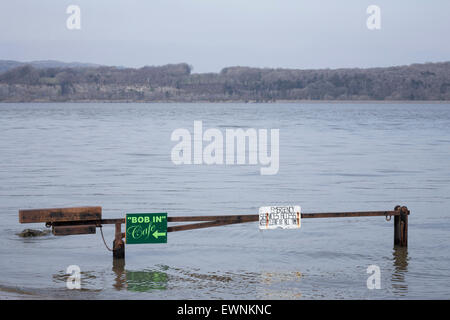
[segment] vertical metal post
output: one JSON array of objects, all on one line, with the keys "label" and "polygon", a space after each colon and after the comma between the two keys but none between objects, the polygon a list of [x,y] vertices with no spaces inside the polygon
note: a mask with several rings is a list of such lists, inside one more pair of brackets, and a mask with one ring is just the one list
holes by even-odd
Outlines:
[{"label": "vertical metal post", "polygon": [[113,258],[116,259],[124,259],[125,257],[125,244],[122,238],[121,225],[121,223],[116,223],[115,226],[115,239],[113,242]]},{"label": "vertical metal post", "polygon": [[399,215],[394,216],[394,245],[403,247],[407,247],[408,239],[408,218],[409,210],[405,207],[395,206],[394,210],[399,212]]},{"label": "vertical metal post", "polygon": [[409,211],[406,207],[402,207],[401,216],[400,215],[401,225],[401,241],[400,246],[405,247],[407,247],[408,243],[408,217]]},{"label": "vertical metal post", "polygon": [[[400,245],[400,238],[401,240],[400,233],[401,228],[400,225],[400,217],[399,215],[395,215],[394,218],[394,246],[399,245]],[[398,211],[400,210],[400,206],[396,206],[394,209],[394,211]]]}]

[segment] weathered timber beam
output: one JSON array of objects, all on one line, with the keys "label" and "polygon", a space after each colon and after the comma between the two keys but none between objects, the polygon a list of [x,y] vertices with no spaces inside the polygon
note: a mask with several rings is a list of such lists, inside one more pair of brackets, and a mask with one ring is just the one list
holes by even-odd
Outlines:
[{"label": "weathered timber beam", "polygon": [[96,226],[95,224],[85,225],[87,224],[83,225],[61,226],[53,226],[52,231],[52,233],[56,236],[70,235],[91,234],[95,234],[96,232]]}]

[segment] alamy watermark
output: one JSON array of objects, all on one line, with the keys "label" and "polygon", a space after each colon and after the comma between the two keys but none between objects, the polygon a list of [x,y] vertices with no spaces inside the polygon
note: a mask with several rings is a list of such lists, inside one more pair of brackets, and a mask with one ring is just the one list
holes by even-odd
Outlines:
[{"label": "alamy watermark", "polygon": [[381,289],[381,274],[380,267],[376,265],[371,265],[367,267],[366,273],[371,274],[368,278],[366,282],[367,288],[371,290],[376,289]]},{"label": "alamy watermark", "polygon": [[[267,129],[259,129],[249,128],[245,130],[241,128],[235,129],[225,129],[225,136],[220,129],[212,128],[208,129],[203,132],[203,125],[202,121],[194,121],[193,135],[188,129],[180,128],[173,131],[171,135],[171,141],[179,141],[172,149],[171,156],[172,162],[177,165],[185,164],[186,165],[196,164],[217,165],[242,165],[246,164],[253,165],[261,164],[260,175],[274,175],[278,173],[279,169],[279,129],[270,129],[270,142]],[[204,147],[204,142],[208,143]]]},{"label": "alamy watermark", "polygon": [[66,13],[70,15],[67,19],[66,21],[66,25],[67,29],[72,30],[80,30],[81,28],[81,10],[79,6],[77,5],[69,5],[66,10]]},{"label": "alamy watermark", "polygon": [[[70,14],[66,21],[66,25],[67,29],[72,30],[81,30],[81,8],[77,5],[69,5],[66,9],[66,14]],[[369,30],[381,30],[381,8],[377,5],[372,5],[367,6],[366,13],[369,15],[366,21],[366,25]]]},{"label": "alamy watermark", "polygon": [[371,5],[367,7],[366,12],[366,13],[370,15],[367,19],[366,24],[367,28],[370,30],[380,30],[381,28],[381,10],[379,6],[375,5]]},{"label": "alamy watermark", "polygon": [[71,290],[74,289],[81,289],[81,270],[79,266],[77,265],[71,265],[67,267],[66,272],[69,276],[66,281],[66,287]]}]

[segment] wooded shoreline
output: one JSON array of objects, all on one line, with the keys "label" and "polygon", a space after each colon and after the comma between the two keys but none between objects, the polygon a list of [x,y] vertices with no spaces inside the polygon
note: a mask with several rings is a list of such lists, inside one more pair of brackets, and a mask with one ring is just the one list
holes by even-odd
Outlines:
[{"label": "wooded shoreline", "polygon": [[192,67],[185,63],[171,65],[137,68],[139,69],[101,66],[97,67],[49,67],[41,68],[30,65],[23,65],[0,73],[0,102],[156,102],[187,103],[216,102],[220,103],[233,102],[237,103],[304,102],[350,102],[450,101],[450,61],[441,63],[430,63],[396,67],[360,69],[330,69],[310,70],[237,67],[224,68],[218,73],[192,73]]}]

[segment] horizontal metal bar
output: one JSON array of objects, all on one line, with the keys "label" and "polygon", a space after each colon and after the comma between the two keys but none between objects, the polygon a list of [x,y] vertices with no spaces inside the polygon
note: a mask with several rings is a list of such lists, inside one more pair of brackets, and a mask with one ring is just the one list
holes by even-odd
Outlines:
[{"label": "horizontal metal bar", "polygon": [[204,228],[220,226],[232,224],[242,223],[246,222],[250,222],[252,221],[233,220],[230,220],[226,221],[214,221],[198,223],[189,224],[185,225],[173,226],[167,228],[167,232],[185,231],[188,230]]},{"label": "horizontal metal bar", "polygon": [[303,218],[327,218],[350,217],[359,217],[382,216],[397,216],[401,214],[401,212],[397,210],[398,211],[375,211],[353,212],[338,212],[332,213],[334,212],[322,213],[302,213],[301,216]]},{"label": "horizontal metal bar", "polygon": [[[168,222],[179,222],[202,221],[230,221],[239,220],[244,222],[257,221],[259,220],[259,215],[252,214],[254,215],[233,215],[211,216],[176,216],[168,217]],[[366,211],[362,212],[342,212],[314,213],[302,213],[301,216],[303,218],[326,218],[349,217],[379,216],[395,216],[400,215],[400,211]]]},{"label": "horizontal metal bar", "polygon": [[168,222],[178,222],[211,221],[233,221],[237,220],[246,222],[253,221],[258,221],[259,219],[259,215],[222,215],[220,216],[174,216],[168,217]]},{"label": "horizontal metal bar", "polygon": [[[209,222],[197,223],[172,227],[168,227],[168,232],[182,231],[203,228],[219,226],[231,224],[259,221],[259,215],[230,215],[226,216],[196,216],[174,217],[169,217],[168,221],[174,222],[191,221],[203,221],[214,220]],[[350,212],[328,213],[318,213],[302,214],[302,218],[325,218],[348,217],[360,217],[383,216],[395,216],[400,215],[400,211],[367,211],[365,212]]]},{"label": "horizontal metal bar", "polygon": [[[176,216],[168,217],[168,222],[195,222],[208,221],[216,223],[222,223],[218,225],[241,223],[259,221],[259,214],[253,214],[251,215],[227,215],[205,216]],[[382,216],[399,216],[402,212],[399,210],[394,210],[392,211],[374,211],[352,212],[337,212],[315,213],[302,213],[300,218],[320,218],[359,217]],[[90,220],[89,223],[94,223],[98,226],[105,224],[110,224],[125,223],[125,218],[116,218],[112,219],[108,219]],[[52,222],[51,225],[74,225],[85,224],[85,221],[69,221],[65,222]],[[196,223],[189,226],[197,225]]]}]

